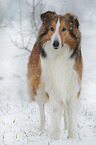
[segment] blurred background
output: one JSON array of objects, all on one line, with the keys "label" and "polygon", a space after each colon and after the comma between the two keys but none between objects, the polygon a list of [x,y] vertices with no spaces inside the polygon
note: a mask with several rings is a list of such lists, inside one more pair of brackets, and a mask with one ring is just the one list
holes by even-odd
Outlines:
[{"label": "blurred background", "polygon": [[[0,145],[9,143],[11,145],[13,141],[17,144],[16,138],[18,140],[19,144],[23,144],[23,142],[28,143],[28,139],[31,140],[32,132],[29,131],[31,126],[36,127],[33,131],[34,136],[33,140],[36,144],[38,133],[38,129],[37,128],[39,120],[38,114],[39,112],[35,103],[34,102],[32,106],[29,102],[29,97],[27,91],[27,83],[26,79],[27,69],[27,65],[29,56],[38,34],[38,31],[41,25],[40,14],[46,11],[54,11],[59,14],[71,13],[77,16],[79,20],[80,24],[80,29],[82,38],[81,42],[81,46],[83,58],[83,78],[81,100],[80,121],[78,126],[80,135],[79,139],[86,142],[82,144],[87,144],[93,142],[92,144],[96,144],[96,0],[36,0],[0,0],[0,129]],[[45,138],[47,137],[43,136],[42,140],[46,142]],[[59,145],[63,144],[62,143],[58,143]],[[25,130],[27,134],[26,137]],[[49,123],[47,120],[47,124]],[[31,124],[30,126],[27,124]],[[49,141],[49,139],[46,140]]]}]

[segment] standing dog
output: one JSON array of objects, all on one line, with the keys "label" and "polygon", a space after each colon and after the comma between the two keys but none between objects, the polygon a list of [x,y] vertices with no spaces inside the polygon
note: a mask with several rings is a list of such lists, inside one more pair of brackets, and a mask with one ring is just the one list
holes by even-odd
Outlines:
[{"label": "standing dog", "polygon": [[80,42],[81,40],[81,35],[79,29],[79,23],[77,17],[69,13],[68,13],[64,15],[59,15],[54,12],[48,11],[45,13],[41,14],[42,25],[39,32],[37,40],[34,46],[29,59],[28,68],[28,75],[27,73],[28,80],[28,84],[29,92],[32,98],[32,100],[35,100],[39,106],[40,112],[40,129],[44,129],[45,121],[44,105],[49,99],[50,112],[53,129],[53,135],[55,139],[59,139],[60,137],[60,130],[62,113],[64,113],[65,130],[66,129],[68,129],[68,137],[75,137],[76,135],[77,121],[78,112],[79,98],[81,89],[82,71],[82,59]]}]

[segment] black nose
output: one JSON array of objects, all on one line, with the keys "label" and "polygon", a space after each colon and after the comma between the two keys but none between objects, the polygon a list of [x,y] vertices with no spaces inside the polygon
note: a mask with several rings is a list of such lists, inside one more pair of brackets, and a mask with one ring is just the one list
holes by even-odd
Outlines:
[{"label": "black nose", "polygon": [[59,45],[59,42],[57,40],[53,42],[54,49],[55,47],[56,49]]}]

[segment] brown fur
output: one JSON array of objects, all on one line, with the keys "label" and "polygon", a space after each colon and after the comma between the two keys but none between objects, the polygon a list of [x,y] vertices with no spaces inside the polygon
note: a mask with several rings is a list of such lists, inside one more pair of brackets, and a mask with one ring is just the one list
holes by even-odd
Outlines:
[{"label": "brown fur", "polygon": [[28,86],[30,94],[33,100],[35,99],[34,96],[38,94],[37,93],[36,91],[39,87],[41,79],[41,67],[40,62],[41,64],[40,59],[40,50],[38,42],[36,42],[31,53],[30,58],[29,56],[28,71],[27,75],[28,81]]},{"label": "brown fur", "polygon": [[80,87],[77,97],[79,99],[81,93],[81,89]]},{"label": "brown fur", "polygon": [[[51,27],[54,27],[54,30],[56,29],[56,21],[54,20],[51,22],[49,22],[49,25],[45,27],[43,23],[43,25],[40,30],[39,35],[38,41],[41,43],[41,48],[45,42],[46,43],[48,40],[51,40],[51,36],[53,35],[54,31],[52,32],[51,29]],[[48,30],[47,34],[42,37],[41,37],[44,32],[45,34],[46,30],[47,28]]]},{"label": "brown fur", "polygon": [[[79,76],[79,82],[81,87],[82,76],[83,64],[83,62],[81,52],[80,53],[78,56],[77,61],[76,59],[74,67],[77,72]],[[79,98],[81,93],[81,89],[80,87],[77,97]]]},{"label": "brown fur", "polygon": [[[71,37],[69,33],[68,28],[66,25],[66,24],[62,19],[61,21],[60,30],[59,31],[61,38],[61,43],[63,47],[64,43],[68,44],[69,45],[71,49],[75,48],[76,44],[76,40],[72,37]],[[67,29],[66,30],[65,32],[62,32],[63,27]]]},{"label": "brown fur", "polygon": [[77,58],[77,62],[76,60],[75,65],[74,67],[77,72],[79,76],[80,82],[82,79],[82,73],[83,65],[82,56],[78,56],[81,58]]},{"label": "brown fur", "polygon": [[49,99],[49,97],[48,93],[45,93],[46,98]]}]

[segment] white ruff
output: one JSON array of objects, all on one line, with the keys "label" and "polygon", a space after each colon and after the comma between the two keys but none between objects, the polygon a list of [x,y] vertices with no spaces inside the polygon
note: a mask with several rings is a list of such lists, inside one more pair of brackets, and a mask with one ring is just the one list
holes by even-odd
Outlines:
[{"label": "white ruff", "polygon": [[47,42],[44,49],[47,53],[47,57],[45,58],[41,58],[41,59],[42,77],[45,84],[45,89],[47,93],[48,91],[49,96],[53,99],[58,101],[62,101],[62,103],[66,104],[70,98],[75,97],[76,97],[77,94],[79,90],[78,75],[74,68],[74,63],[75,63],[74,59],[72,59],[70,58],[71,54],[69,47],[66,45],[62,48],[59,50],[54,50],[51,46],[50,42]]}]

